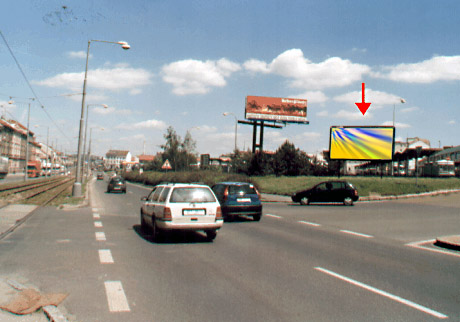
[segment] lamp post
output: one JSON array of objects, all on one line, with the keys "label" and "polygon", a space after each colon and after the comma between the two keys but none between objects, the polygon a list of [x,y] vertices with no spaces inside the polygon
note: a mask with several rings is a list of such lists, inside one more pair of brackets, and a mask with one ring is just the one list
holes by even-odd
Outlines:
[{"label": "lamp post", "polygon": [[87,76],[89,56],[90,46],[91,42],[100,42],[116,44],[121,45],[122,48],[126,50],[131,49],[127,42],[122,41],[118,42],[114,42],[101,40],[89,40],[88,42],[86,62],[84,81],[83,85],[82,100],[81,114],[79,130],[77,157],[76,179],[73,186],[72,195],[75,197],[81,197],[81,191],[82,177],[81,172],[82,156],[81,152],[82,148],[83,134],[82,127],[83,129],[84,116],[84,112],[86,92]]},{"label": "lamp post", "polygon": [[225,112],[224,111],[223,116],[233,115],[235,119],[235,141],[234,152],[236,152],[237,148],[237,126],[238,122],[237,118],[234,113],[230,112]]},{"label": "lamp post", "polygon": [[[395,102],[393,105],[393,127],[395,127]],[[391,165],[392,168],[391,171],[392,176],[394,176],[394,165],[392,160]],[[406,102],[405,99],[401,98],[400,99],[400,103],[403,104]],[[399,173],[399,169],[398,167],[398,171]],[[399,168],[399,165],[398,166]]]},{"label": "lamp post", "polygon": [[[88,151],[88,158],[87,169],[87,173],[89,173],[90,166],[91,154],[91,149],[92,135],[92,131],[94,127],[92,128],[90,128],[89,146]],[[105,130],[103,129],[105,128],[100,128],[101,131]]]},{"label": "lamp post", "polygon": [[[29,130],[30,124],[30,112],[31,104],[29,101],[28,106],[27,126],[26,139],[25,156],[24,175],[24,181],[27,181],[28,179],[28,171],[29,151],[29,140],[30,128]],[[14,102],[15,101],[11,100],[7,103],[9,104],[13,104]],[[33,101],[36,100],[33,98],[29,98]]]},{"label": "lamp post", "polygon": [[[84,140],[83,156],[82,169],[81,169],[83,177],[85,174],[84,167],[86,156],[86,150],[87,134],[87,130],[89,115],[89,106],[102,106],[107,109],[108,107],[108,105],[104,104],[87,104],[86,113],[85,127]],[[86,174],[90,173],[87,170]]]}]

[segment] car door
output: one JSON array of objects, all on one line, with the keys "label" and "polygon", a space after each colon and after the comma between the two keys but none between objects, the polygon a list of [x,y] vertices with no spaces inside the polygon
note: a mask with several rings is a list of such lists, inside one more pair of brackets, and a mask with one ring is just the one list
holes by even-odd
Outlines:
[{"label": "car door", "polygon": [[344,186],[343,182],[331,182],[331,202],[342,202],[345,196],[344,195]]},{"label": "car door", "polygon": [[321,183],[316,186],[312,194],[312,201],[321,202],[326,202],[328,197],[326,183]]},{"label": "car door", "polygon": [[152,225],[153,225],[153,218],[155,215],[155,209],[157,205],[157,202],[161,193],[163,189],[164,188],[160,186],[155,189],[149,196],[148,200],[147,201],[147,210],[146,212],[147,216],[146,220]]}]

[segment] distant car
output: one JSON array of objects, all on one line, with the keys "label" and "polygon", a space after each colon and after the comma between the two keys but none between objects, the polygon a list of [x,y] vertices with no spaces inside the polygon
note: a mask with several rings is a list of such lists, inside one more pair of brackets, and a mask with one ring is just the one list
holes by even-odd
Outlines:
[{"label": "distant car", "polygon": [[350,183],[345,181],[329,181],[320,183],[309,189],[298,192],[292,195],[292,202],[298,202],[303,205],[308,205],[309,203],[316,202],[326,203],[331,202],[341,202],[345,205],[353,205],[353,202],[357,201],[359,197],[357,189]]},{"label": "distant car", "polygon": [[252,216],[255,221],[260,221],[262,214],[262,205],[259,194],[255,186],[252,184],[244,182],[223,182],[213,185],[212,189],[216,195],[221,205],[224,218],[228,221],[232,220],[235,216],[242,215]]},{"label": "distant car", "polygon": [[104,175],[102,173],[98,173],[97,176],[97,180],[103,180],[104,179]]},{"label": "distant car", "polygon": [[116,176],[111,178],[108,184],[107,191],[109,193],[117,191],[118,192],[126,193],[126,184],[125,180],[121,177]]},{"label": "distant car", "polygon": [[140,211],[140,220],[142,233],[151,232],[155,241],[161,232],[166,231],[182,230],[191,231],[204,231],[209,241],[214,240],[218,230],[223,226],[223,219],[220,204],[209,186],[198,184],[184,184],[174,183],[156,185],[148,196],[142,198],[142,205]]}]

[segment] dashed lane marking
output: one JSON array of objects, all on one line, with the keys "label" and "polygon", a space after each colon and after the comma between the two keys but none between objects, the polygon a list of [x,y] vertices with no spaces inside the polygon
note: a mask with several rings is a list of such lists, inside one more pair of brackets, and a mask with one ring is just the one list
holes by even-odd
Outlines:
[{"label": "dashed lane marking", "polygon": [[278,219],[282,219],[282,217],[277,215],[269,214],[264,215],[266,216]]},{"label": "dashed lane marking", "polygon": [[106,237],[104,232],[96,232],[95,235],[97,241],[106,241]]},{"label": "dashed lane marking", "polygon": [[102,228],[103,226],[102,222],[100,221],[95,221],[94,224],[95,227],[98,228]]},{"label": "dashed lane marking", "polygon": [[125,294],[123,288],[121,281],[104,281],[105,286],[107,299],[110,312],[129,312],[130,308]]},{"label": "dashed lane marking", "polygon": [[360,237],[369,238],[373,238],[373,236],[371,235],[364,234],[351,231],[347,230],[340,230],[340,232],[356,236]]},{"label": "dashed lane marking", "polygon": [[315,267],[315,269],[329,275],[344,281],[372,292],[388,298],[400,303],[408,306],[430,315],[434,316],[440,319],[444,319],[448,318],[448,316],[423,306],[389,293],[365,284],[344,276],[323,268],[319,267]]},{"label": "dashed lane marking", "polygon": [[94,212],[98,212],[99,209],[97,208],[92,208],[93,213]]},{"label": "dashed lane marking", "polygon": [[93,218],[96,219],[100,219],[100,214],[98,213],[93,213]]},{"label": "dashed lane marking", "polygon": [[114,262],[110,249],[100,249],[99,251],[99,255],[100,263],[103,264],[110,264],[114,263]]},{"label": "dashed lane marking", "polygon": [[303,224],[316,227],[320,227],[322,225],[320,224],[311,222],[303,221],[299,221],[297,222]]}]

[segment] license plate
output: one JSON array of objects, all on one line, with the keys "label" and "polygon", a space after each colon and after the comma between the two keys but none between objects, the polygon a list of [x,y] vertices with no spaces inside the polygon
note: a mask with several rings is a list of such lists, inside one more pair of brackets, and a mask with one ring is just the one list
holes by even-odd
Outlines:
[{"label": "license plate", "polygon": [[206,210],[204,209],[184,209],[183,211],[183,215],[206,215]]},{"label": "license plate", "polygon": [[246,202],[251,202],[251,198],[237,198],[237,202],[243,202],[248,203]]}]

